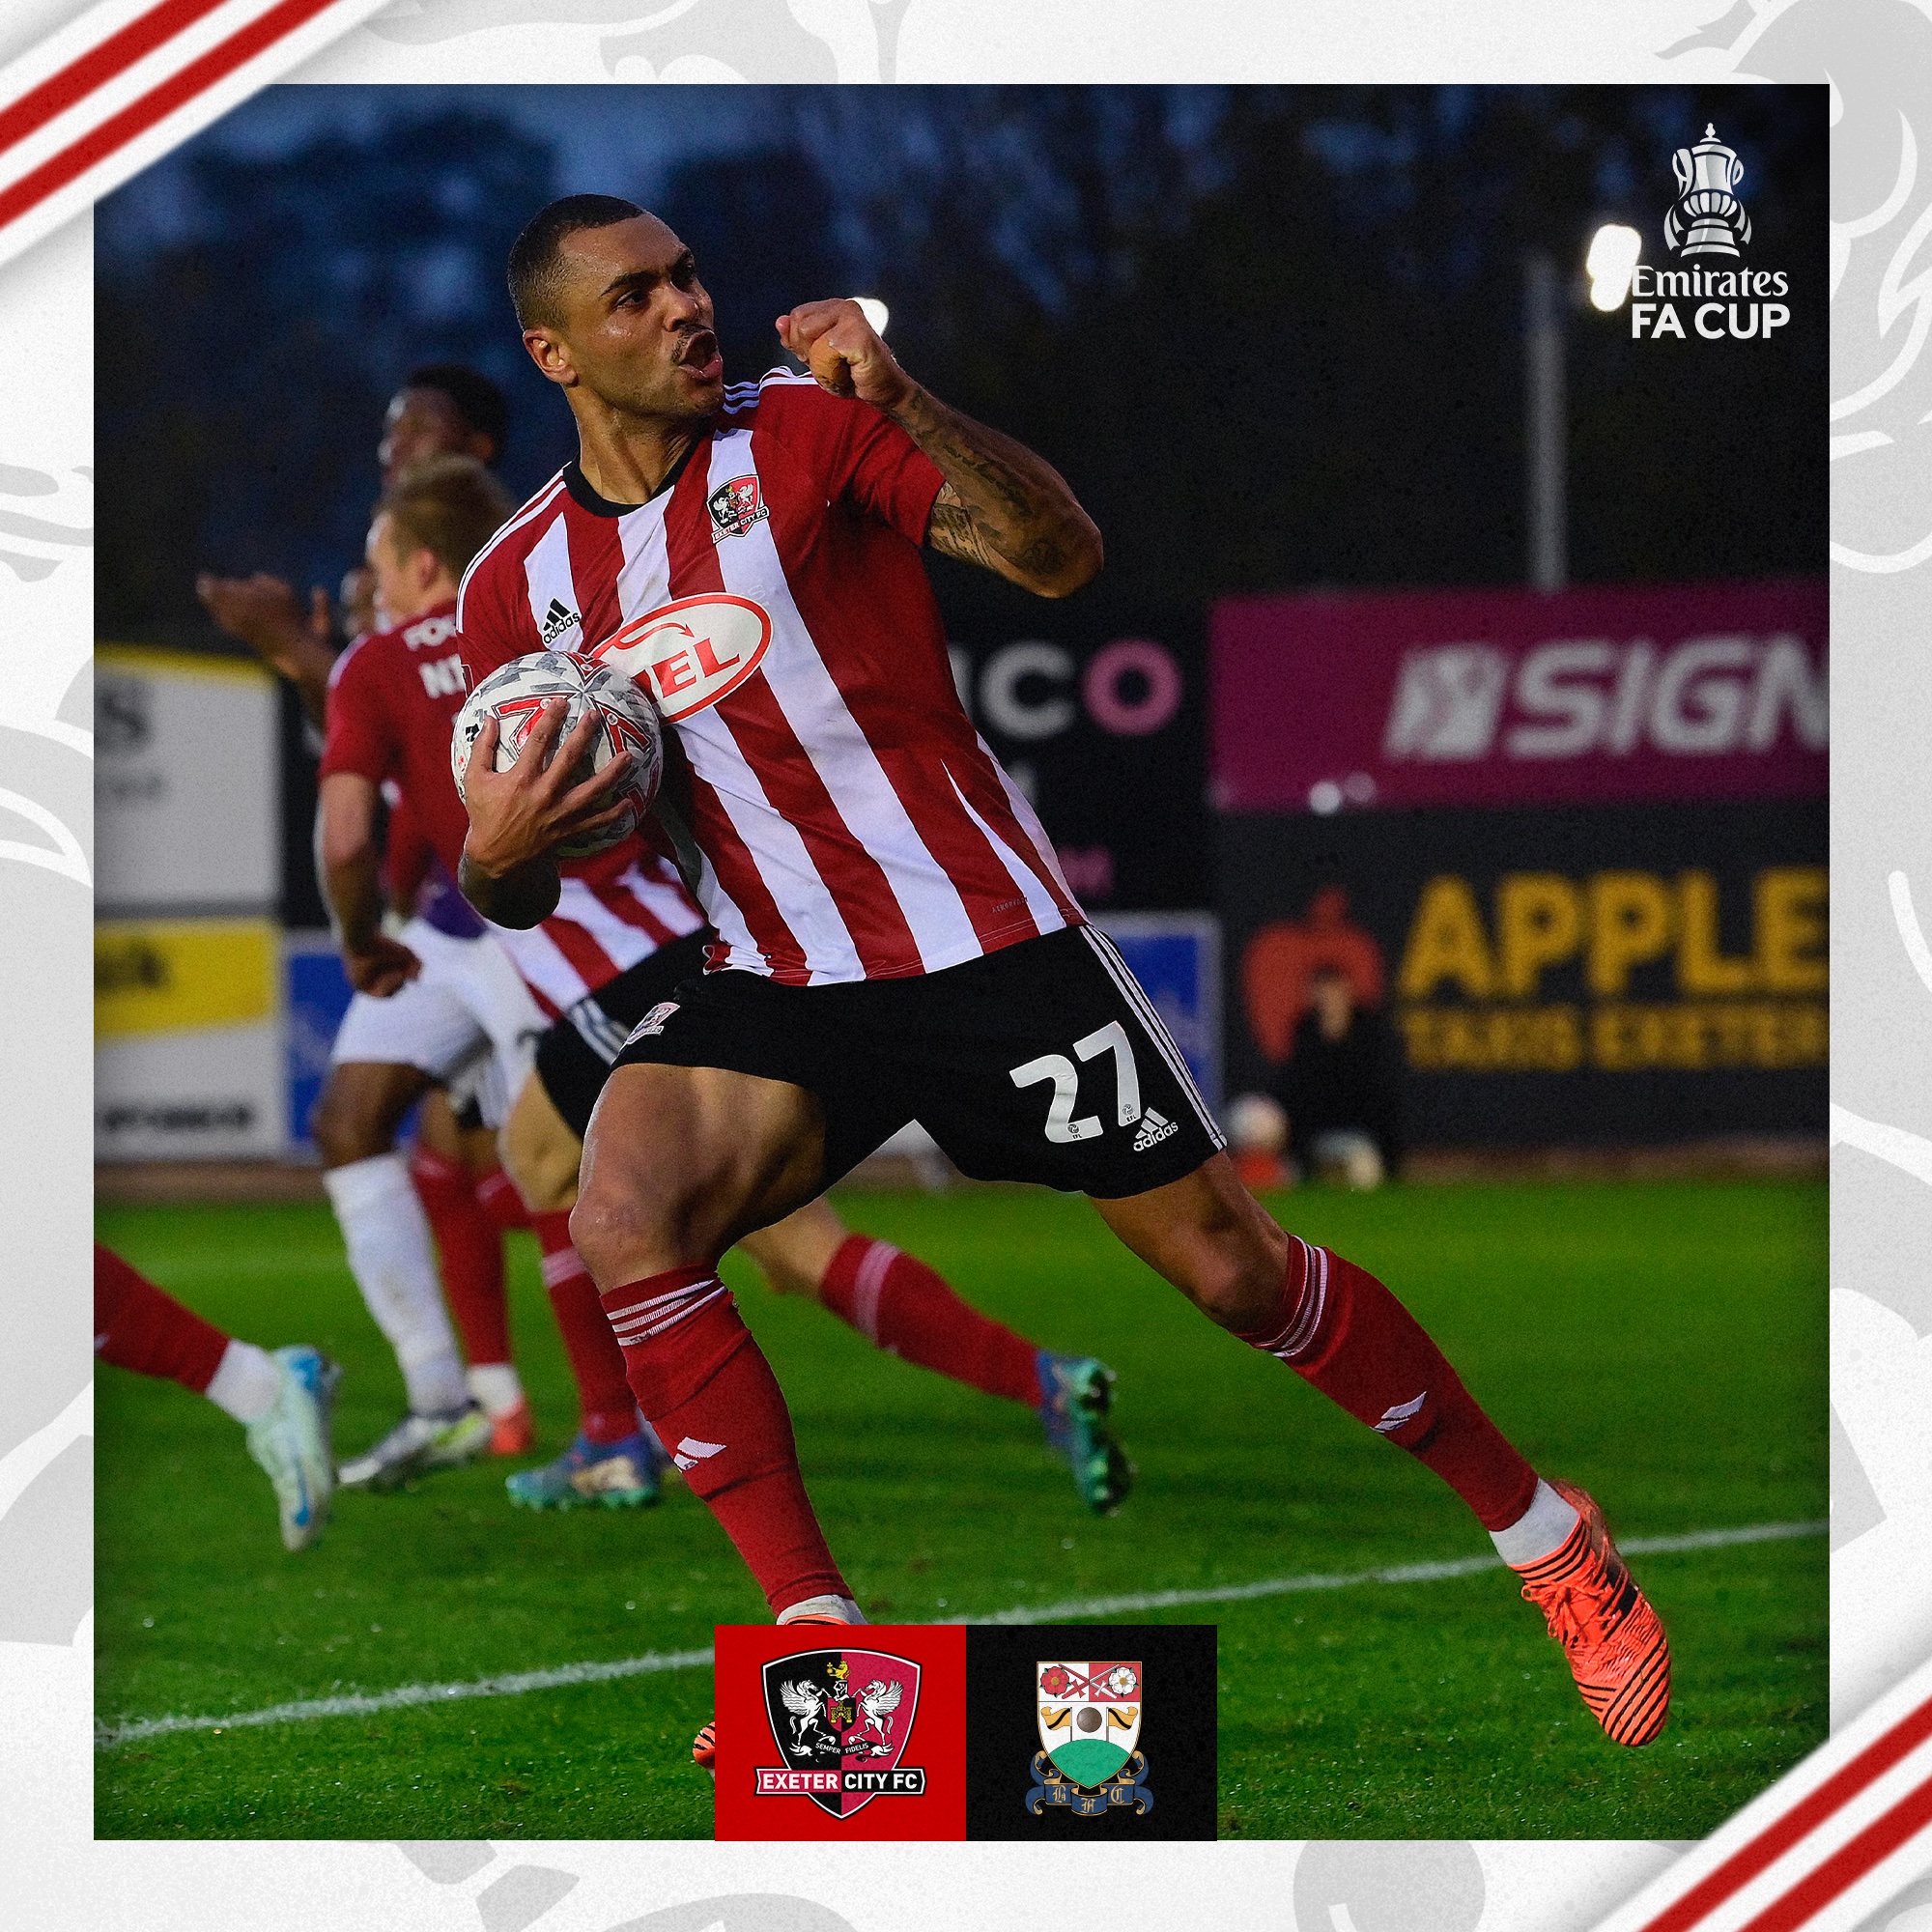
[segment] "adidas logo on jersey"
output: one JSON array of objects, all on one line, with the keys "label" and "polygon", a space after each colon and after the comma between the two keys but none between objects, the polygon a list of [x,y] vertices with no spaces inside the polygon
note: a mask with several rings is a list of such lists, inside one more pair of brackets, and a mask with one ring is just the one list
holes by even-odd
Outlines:
[{"label": "adidas logo on jersey", "polygon": [[1145,1151],[1179,1131],[1178,1125],[1154,1109],[1149,1108],[1143,1116],[1139,1131],[1133,1143],[1133,1151]]},{"label": "adidas logo on jersey", "polygon": [[581,620],[577,612],[569,609],[560,599],[553,598],[543,620],[541,635],[543,646],[547,648],[573,627],[580,626]]}]

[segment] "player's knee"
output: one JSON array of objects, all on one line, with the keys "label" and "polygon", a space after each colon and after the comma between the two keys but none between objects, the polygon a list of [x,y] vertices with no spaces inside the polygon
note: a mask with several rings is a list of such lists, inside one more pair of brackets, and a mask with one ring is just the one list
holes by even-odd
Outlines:
[{"label": "player's knee", "polygon": [[679,1218],[653,1191],[592,1178],[583,1184],[570,1217],[571,1239],[601,1287],[609,1287],[684,1264],[687,1260],[678,1237]]},{"label": "player's knee", "polygon": [[631,1245],[636,1224],[626,1203],[594,1184],[582,1188],[570,1214],[571,1241],[600,1286],[609,1286],[623,1278],[622,1258],[625,1248]]}]

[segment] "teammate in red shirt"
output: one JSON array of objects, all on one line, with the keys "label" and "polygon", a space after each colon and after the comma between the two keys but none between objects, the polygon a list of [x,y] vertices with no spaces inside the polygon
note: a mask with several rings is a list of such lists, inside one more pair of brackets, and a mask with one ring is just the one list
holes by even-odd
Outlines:
[{"label": "teammate in red shirt", "polygon": [[[1668,1645],[1584,1493],[1542,1480],[1477,1405],[1440,1350],[1381,1283],[1338,1256],[1283,1233],[1241,1186],[1171,1039],[1117,954],[1084,921],[1034,819],[966,719],[948,671],[944,634],[918,552],[922,541],[1048,597],[1075,591],[1100,568],[1100,538],[1062,477],[1032,452],[947,408],[907,376],[853,301],[814,301],[779,320],[780,336],[813,377],[726,387],[709,296],[679,238],[633,203],[583,195],[542,210],[513,246],[508,274],[527,351],[575,413],[581,455],[506,526],[467,574],[457,616],[473,676],[534,648],[542,632],[626,669],[650,689],[677,735],[690,783],[674,796],[704,857],[698,895],[722,936],[712,965],[633,1033],[593,1120],[573,1233],[602,1290],[642,1409],[749,1563],[780,1620],[861,1620],[803,1490],[783,1397],[715,1270],[725,1245],[810,1199],[907,1120],[918,1118],[966,1173],[1087,1192],[1115,1234],[1215,1321],[1286,1364],[1457,1490],[1546,1614],[1590,1708],[1617,1743],[1644,1744],[1662,1727],[1668,1697]],[[588,731],[563,741],[557,703],[501,775],[487,727],[469,766],[464,890],[492,919],[529,925],[555,903],[558,840],[612,817],[622,765],[572,786]]]},{"label": "teammate in red shirt", "polygon": [[[512,1456],[529,1447],[532,1420],[510,1352],[502,1237],[526,1219],[487,1132],[466,1132],[440,1087],[422,1096],[414,1144],[405,1156],[395,1153],[395,1131],[409,1103],[419,1094],[424,1034],[443,1033],[438,1054],[453,1060],[482,1030],[450,1018],[469,991],[488,989],[476,977],[477,948],[433,943],[427,984],[393,1011],[355,1000],[311,1127],[328,1170],[381,1160],[336,1187],[348,1204],[342,1230],[355,1273],[403,1268],[418,1317],[408,1323],[417,1395],[450,1404],[457,1371],[491,1419],[490,1451]],[[389,401],[375,456],[384,483],[437,455],[461,454],[489,466],[500,456],[508,430],[502,392],[488,378],[460,364],[435,363],[412,368]],[[196,590],[218,626],[249,646],[295,688],[317,733],[324,726],[327,684],[336,662],[327,596],[317,587],[305,611],[290,583],[266,574],[237,580],[203,574]],[[436,885],[427,848],[390,786],[383,878],[392,913],[440,920],[450,940],[482,930],[462,909],[445,877]],[[342,616],[352,642],[390,621],[375,614],[374,573],[364,560],[342,579]],[[425,1216],[440,1262],[441,1283],[469,1365],[463,1371],[441,1340],[448,1321],[435,1312],[430,1271],[417,1265]],[[437,989],[444,966],[455,975],[450,985]],[[475,1109],[475,1096],[459,1095],[467,1115]]]}]

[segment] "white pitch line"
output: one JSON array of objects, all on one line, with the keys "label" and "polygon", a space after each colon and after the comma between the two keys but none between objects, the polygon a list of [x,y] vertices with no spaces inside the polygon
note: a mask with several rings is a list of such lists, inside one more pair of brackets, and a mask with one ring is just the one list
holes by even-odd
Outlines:
[{"label": "white pitch line", "polygon": [[[96,1745],[101,1749],[164,1734],[248,1728],[328,1717],[356,1716],[473,1698],[502,1696],[709,1665],[715,1660],[712,1647],[605,1662],[588,1662],[454,1684],[403,1686],[389,1690],[296,1701],[248,1712],[213,1716],[172,1716],[97,1726]],[[1504,1567],[1499,1556],[1492,1555],[1346,1573],[1303,1574],[1244,1583],[1089,1598],[1009,1609],[981,1617],[943,1619],[952,1624],[1032,1625],[1206,1604],[1242,1602],[1281,1595],[1378,1584],[1396,1586],[1457,1578]],[[1830,1525],[1817,1520],[1749,1525],[1623,1541],[1618,1548],[1629,1555],[1691,1551],[1823,1535]]]},{"label": "white pitch line", "polygon": [[[1365,1584],[1400,1585],[1452,1579],[1504,1567],[1499,1556],[1493,1554],[1349,1573],[1300,1575],[1244,1583],[1093,1598],[947,1621],[1015,1625],[1056,1622],[1212,1603],[1251,1601],[1280,1595],[1353,1587]],[[1626,1539],[1617,1545],[1624,1554],[1668,1553],[1820,1535],[1830,1526],[1824,1521],[1738,1526],[1665,1537]]]},{"label": "white pitch line", "polygon": [[714,1662],[712,1647],[678,1652],[657,1653],[608,1662],[582,1662],[534,1671],[503,1674],[459,1684],[412,1685],[374,1693],[355,1693],[295,1702],[224,1716],[166,1717],[116,1725],[97,1723],[96,1747],[105,1748],[145,1738],[175,1732],[239,1729],[327,1717],[367,1715],[390,1710],[473,1698],[500,1696],[705,1665]]}]

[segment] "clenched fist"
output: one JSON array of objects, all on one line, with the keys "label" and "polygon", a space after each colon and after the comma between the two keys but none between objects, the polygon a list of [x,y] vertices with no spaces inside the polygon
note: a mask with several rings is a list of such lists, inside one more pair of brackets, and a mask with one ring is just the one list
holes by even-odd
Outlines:
[{"label": "clenched fist", "polygon": [[805,303],[777,320],[777,330],[785,350],[805,361],[819,384],[833,394],[860,399],[889,412],[900,407],[917,388],[854,299],[840,298]]}]

